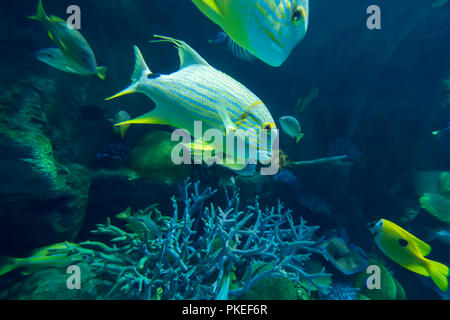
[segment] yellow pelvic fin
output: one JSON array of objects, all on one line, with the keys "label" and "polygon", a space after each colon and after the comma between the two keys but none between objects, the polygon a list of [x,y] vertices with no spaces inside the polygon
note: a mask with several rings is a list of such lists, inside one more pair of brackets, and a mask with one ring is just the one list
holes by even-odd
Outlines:
[{"label": "yellow pelvic fin", "polygon": [[430,275],[435,284],[443,291],[448,291],[448,284],[449,268],[445,265],[441,263],[434,261],[426,259],[426,263],[428,267]]},{"label": "yellow pelvic fin", "polygon": [[154,115],[153,111],[150,112],[134,119],[129,120],[113,125],[116,126],[121,126],[129,124],[160,124],[169,125],[169,123],[163,119]]}]

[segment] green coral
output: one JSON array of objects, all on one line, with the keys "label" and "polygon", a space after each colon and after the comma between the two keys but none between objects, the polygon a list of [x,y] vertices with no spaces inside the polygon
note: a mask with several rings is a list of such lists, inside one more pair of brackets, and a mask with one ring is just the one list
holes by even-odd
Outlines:
[{"label": "green coral", "polygon": [[450,199],[450,172],[442,172],[440,176],[439,185],[439,193],[444,196]]},{"label": "green coral", "polygon": [[444,196],[440,194],[434,193],[425,193],[419,200],[421,207],[441,221],[445,222],[450,223],[450,200]]},{"label": "green coral", "polygon": [[171,184],[174,183],[179,182],[188,177],[190,173],[190,169],[189,165],[175,165],[171,158],[173,148],[179,142],[171,142],[171,133],[163,131],[154,131],[145,136],[139,144],[132,151],[130,155],[130,167],[142,177],[148,178],[159,182]]},{"label": "green coral", "polygon": [[402,300],[406,298],[405,291],[401,285],[383,265],[379,262],[373,259],[369,260],[369,265],[377,265],[380,269],[380,289],[368,289],[366,282],[370,275],[364,271],[356,275],[354,279],[354,287],[360,288],[360,300]]},{"label": "green coral", "polygon": [[[300,293],[300,298],[303,300],[308,300],[305,292],[301,291],[299,293],[299,288],[295,282],[285,277],[278,277],[274,278],[264,278],[255,283],[249,291],[239,299],[250,300],[298,300]],[[253,273],[254,275],[269,270],[274,267],[270,264],[261,264],[252,265]]]}]

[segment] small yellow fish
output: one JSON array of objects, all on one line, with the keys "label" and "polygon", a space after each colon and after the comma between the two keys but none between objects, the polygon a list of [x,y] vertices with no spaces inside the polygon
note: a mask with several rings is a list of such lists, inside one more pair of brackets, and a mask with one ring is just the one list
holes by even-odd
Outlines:
[{"label": "small yellow fish", "polygon": [[[117,113],[114,120],[113,119],[114,124],[121,123],[127,121],[131,119],[130,115],[125,111],[122,110]],[[114,127],[114,131],[120,133],[121,137],[124,138],[129,127],[130,127],[129,123],[128,125],[124,125],[119,127],[115,126]]]},{"label": "small yellow fish", "polygon": [[385,219],[382,219],[370,229],[375,238],[375,242],[383,253],[398,264],[409,270],[427,277],[431,277],[437,286],[443,291],[448,291],[448,284],[449,268],[441,263],[424,258],[430,253],[431,247],[425,243],[397,225]]},{"label": "small yellow fish", "polygon": [[69,264],[73,261],[78,259],[74,256],[69,256],[70,247],[76,247],[76,244],[65,242],[63,243],[58,243],[35,250],[30,257],[24,258],[6,258],[0,259],[0,276],[19,268],[23,269],[23,274],[28,275],[45,268],[64,265],[65,264]]},{"label": "small yellow fish", "polygon": [[37,14],[28,18],[42,22],[47,29],[51,40],[56,44],[58,48],[48,48],[40,50],[37,54],[37,59],[53,67],[62,71],[87,76],[92,75],[96,75],[103,81],[106,77],[107,68],[97,66],[95,55],[88,43],[79,31],[74,28],[69,26],[67,22],[62,19],[55,16],[48,17],[43,8],[42,0],[39,0]]},{"label": "small yellow fish", "polygon": [[[277,67],[283,64],[294,48],[305,36],[307,32],[309,19],[309,0],[191,0],[210,20],[219,25],[222,29],[238,46],[234,46],[236,55],[245,56],[245,51],[271,66]],[[243,53],[241,48],[245,49]]]}]

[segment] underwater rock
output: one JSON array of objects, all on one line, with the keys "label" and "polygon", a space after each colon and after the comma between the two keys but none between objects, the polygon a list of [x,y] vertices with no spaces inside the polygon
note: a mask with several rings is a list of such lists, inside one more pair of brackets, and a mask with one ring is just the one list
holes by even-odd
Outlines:
[{"label": "underwater rock", "polygon": [[430,192],[434,193],[438,192],[438,185],[441,173],[440,171],[419,171],[414,174],[414,180],[413,178],[415,195],[420,196],[425,193]]},{"label": "underwater rock", "polygon": [[440,176],[439,184],[438,189],[439,187],[439,193],[444,196],[450,199],[450,172],[442,172]]},{"label": "underwater rock", "polygon": [[189,176],[190,170],[189,165],[175,165],[171,159],[171,154],[174,147],[179,142],[171,142],[171,133],[163,131],[155,131],[146,135],[136,147],[131,151],[130,158],[130,168],[138,173],[142,177],[150,179],[156,182],[161,182],[171,184],[182,181],[184,179]]},{"label": "underwater rock", "polygon": [[366,282],[369,275],[364,271],[356,275],[354,279],[353,284],[355,287],[360,288],[360,292],[364,299],[367,298],[371,300],[396,300],[405,299],[406,295],[404,290],[400,283],[394,278],[384,265],[373,259],[369,260],[369,265],[374,265],[379,266],[381,272],[380,279],[381,283],[380,285],[380,289],[368,289]]},{"label": "underwater rock", "polygon": [[[89,172],[85,167],[78,165],[64,165],[56,159],[52,142],[45,134],[49,129],[46,113],[51,107],[51,97],[46,97],[51,91],[52,85],[42,80],[35,83],[33,88],[19,87],[10,89],[9,98],[0,97],[0,175],[2,179],[0,186],[0,252],[7,254],[11,248],[10,243],[14,242],[15,246],[13,254],[18,252],[25,251],[53,242],[73,240],[79,229],[84,216],[90,182]],[[41,87],[45,87],[47,91],[41,91]]]},{"label": "underwater rock", "polygon": [[428,212],[441,221],[448,223],[450,223],[450,199],[440,194],[436,193],[425,193],[419,200],[421,207]]},{"label": "underwater rock", "polygon": [[297,289],[295,285],[295,282],[287,278],[281,277],[276,278],[268,278],[259,280],[242,298],[244,300],[297,300],[298,298]]},{"label": "underwater rock", "polygon": [[25,278],[21,281],[16,282],[7,292],[2,293],[7,295],[10,299],[21,300],[76,300],[99,299],[101,293],[97,290],[101,287],[101,282],[95,279],[95,275],[87,263],[77,263],[76,265],[80,268],[81,282],[81,290],[69,290],[67,286],[67,281],[70,274],[66,273],[66,268],[47,268],[39,271]]}]

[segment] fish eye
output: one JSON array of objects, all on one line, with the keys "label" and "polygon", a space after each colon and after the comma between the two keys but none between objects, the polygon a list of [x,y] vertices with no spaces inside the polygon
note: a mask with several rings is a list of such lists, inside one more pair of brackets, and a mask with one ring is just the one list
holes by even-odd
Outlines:
[{"label": "fish eye", "polygon": [[293,23],[298,23],[302,20],[304,19],[305,14],[304,9],[301,8],[303,7],[298,7],[294,9],[291,16],[291,19]]},{"label": "fish eye", "polygon": [[273,128],[274,128],[274,124],[272,123],[264,123],[263,128],[264,130],[269,131]]}]

